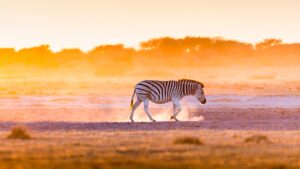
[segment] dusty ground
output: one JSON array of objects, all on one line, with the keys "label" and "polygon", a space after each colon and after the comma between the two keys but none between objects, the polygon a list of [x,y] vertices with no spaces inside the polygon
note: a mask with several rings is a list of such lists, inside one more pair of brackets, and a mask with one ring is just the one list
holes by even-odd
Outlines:
[{"label": "dusty ground", "polygon": [[[204,121],[193,121],[171,122],[167,121],[154,123],[148,122],[131,123],[127,122],[27,122],[23,123],[5,122],[0,123],[0,169],[18,168],[22,169],[41,168],[135,168],[257,168],[279,169],[300,168],[300,160],[300,116],[297,109],[251,109],[251,115],[248,109],[234,109],[214,110],[193,113],[203,115]],[[6,139],[11,127],[16,125],[22,125],[28,127],[32,140],[10,140]],[[204,145],[184,144],[174,144],[175,139],[193,137],[202,141]],[[252,136],[260,138],[248,141]]]},{"label": "dusty ground", "polygon": [[[194,71],[188,70],[177,76],[203,80],[206,86],[205,91],[208,96],[208,102],[204,107],[187,99],[183,104],[183,110],[179,115],[180,122],[170,122],[171,109],[170,105],[159,107],[153,104],[149,105],[151,112],[158,122],[151,124],[140,107],[135,115],[136,124],[128,123],[130,97],[135,83],[146,78],[131,79],[109,78],[105,79],[80,77],[75,79],[71,76],[58,78],[45,76],[41,78],[7,76],[7,73],[1,73],[0,94],[0,169],[61,169],[77,168],[81,169],[140,168],[200,168],[223,169],[227,168],[244,169],[281,169],[300,168],[300,111],[299,94],[300,88],[298,71],[284,71],[275,69],[271,73],[267,73],[263,70],[255,72],[239,69],[240,74],[236,75],[237,68],[230,72],[214,70],[210,68],[206,71]],[[32,138],[28,140],[12,140],[6,139],[11,127],[21,125],[27,127]],[[177,138],[198,138],[204,145],[186,144],[174,144]]]},{"label": "dusty ground", "polygon": [[[213,129],[211,130],[273,130],[279,131],[296,130],[300,129],[300,108],[231,108],[205,109],[190,109],[189,112],[184,111],[179,114],[180,123],[174,123],[170,121],[171,110],[167,112],[162,112],[157,109],[151,109],[153,116],[159,122],[153,123],[146,123],[150,121],[143,111],[137,112],[134,117],[136,121],[142,123],[129,123],[129,110],[118,109],[105,112],[105,109],[75,109],[59,110],[31,109],[11,110],[9,114],[15,114],[14,121],[13,118],[5,118],[7,115],[6,111],[0,110],[1,117],[7,120],[0,123],[0,130],[9,130],[10,127],[16,125],[27,125],[30,129],[37,130],[83,130],[94,130],[98,131],[109,130],[190,130]],[[121,122],[107,122],[110,118]],[[120,119],[116,119],[115,116],[120,117]],[[30,119],[36,119],[31,121]]]},{"label": "dusty ground", "polygon": [[[10,140],[4,139],[8,132],[1,132],[0,146],[0,166],[2,169],[15,168],[100,168],[238,168],[268,168],[272,169],[293,168],[300,168],[300,150],[299,146],[300,134],[298,131],[265,131],[215,130],[204,130],[199,130],[135,131],[124,131],[118,130],[113,132],[88,130],[84,131],[73,130],[67,131],[31,131],[32,140]],[[175,139],[183,137],[196,137],[205,143],[203,145],[183,144],[174,144]],[[266,136],[269,140],[260,142],[254,141],[246,142],[246,138],[260,134]]]}]

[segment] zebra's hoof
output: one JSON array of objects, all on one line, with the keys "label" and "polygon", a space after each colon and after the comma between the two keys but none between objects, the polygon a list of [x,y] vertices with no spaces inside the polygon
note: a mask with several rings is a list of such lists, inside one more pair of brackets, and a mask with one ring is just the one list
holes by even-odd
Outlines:
[{"label": "zebra's hoof", "polygon": [[134,123],[134,120],[132,119],[130,119],[131,123]]},{"label": "zebra's hoof", "polygon": [[171,116],[171,120],[174,119],[176,121],[180,121],[175,117]]},{"label": "zebra's hoof", "polygon": [[152,119],[152,122],[156,122],[156,120]]}]

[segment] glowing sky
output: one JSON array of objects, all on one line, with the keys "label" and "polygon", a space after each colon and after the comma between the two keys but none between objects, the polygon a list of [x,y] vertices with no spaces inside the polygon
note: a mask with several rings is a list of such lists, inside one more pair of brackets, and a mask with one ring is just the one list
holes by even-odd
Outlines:
[{"label": "glowing sky", "polygon": [[262,39],[271,37],[280,38],[285,42],[300,42],[300,24],[299,20],[300,16],[300,0],[0,0],[0,47],[14,47],[18,49],[24,47],[28,47],[43,44],[50,44],[51,48],[56,51],[64,48],[79,47],[84,50],[88,50],[100,44],[113,43],[123,43],[127,46],[138,46],[139,42],[151,38],[164,36],[183,37],[187,35],[192,36],[221,36],[225,38],[251,42],[261,41]]}]

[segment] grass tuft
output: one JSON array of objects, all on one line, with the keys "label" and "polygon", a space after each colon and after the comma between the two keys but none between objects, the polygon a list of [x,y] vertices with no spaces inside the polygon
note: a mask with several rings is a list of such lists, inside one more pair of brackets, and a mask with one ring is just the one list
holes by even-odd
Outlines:
[{"label": "grass tuft", "polygon": [[174,144],[185,144],[198,145],[202,145],[204,144],[203,141],[202,141],[195,137],[181,137],[183,138],[179,138],[175,139]]},{"label": "grass tuft", "polygon": [[271,143],[271,142],[267,136],[263,135],[254,135],[249,137],[248,137],[243,141],[246,143],[254,143],[258,144],[265,143]]},{"label": "grass tuft", "polygon": [[21,126],[16,126],[12,128],[10,133],[7,137],[7,139],[18,139],[27,140],[31,138],[29,134],[27,129],[25,127]]}]

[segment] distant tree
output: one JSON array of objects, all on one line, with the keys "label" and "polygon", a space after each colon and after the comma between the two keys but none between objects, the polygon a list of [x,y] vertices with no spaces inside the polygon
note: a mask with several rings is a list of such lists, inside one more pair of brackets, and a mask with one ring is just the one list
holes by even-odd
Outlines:
[{"label": "distant tree", "polygon": [[61,68],[73,70],[87,68],[87,70],[91,70],[100,76],[108,75],[120,75],[132,70],[147,70],[160,72],[160,69],[165,70],[168,68],[191,67],[240,65],[271,66],[299,65],[300,44],[294,43],[290,44],[284,43],[279,39],[267,39],[254,45],[253,44],[232,40],[228,40],[218,37],[213,38],[207,37],[186,37],[182,38],[162,37],[140,42],[140,49],[136,50],[132,48],[126,48],[123,44],[107,45],[100,45],[88,52],[83,52],[78,48],[64,49],[55,53],[50,50],[49,45],[43,45],[29,48],[25,48],[18,51],[12,48],[0,48],[0,64],[1,68],[5,67],[22,65],[24,68],[33,67],[41,69],[46,68]]},{"label": "distant tree", "polygon": [[63,49],[60,51],[56,53],[58,55],[62,57],[68,58],[72,58],[70,59],[75,58],[73,59],[81,57],[85,54],[78,48],[72,48],[70,49]]},{"label": "distant tree", "polygon": [[102,45],[97,47],[92,50],[87,54],[91,65],[96,68],[96,74],[100,76],[105,75],[119,75],[124,73],[132,69],[133,67],[132,60],[133,54],[134,56],[135,50],[132,48],[125,48],[122,44],[118,44],[116,45]]},{"label": "distant tree", "polygon": [[150,40],[145,42],[141,42],[140,45],[141,48],[145,50],[155,50],[160,52],[165,55],[170,55],[179,54],[184,51],[184,47],[181,40],[179,40],[169,37],[166,37],[162,38],[152,39]]},{"label": "distant tree", "polygon": [[86,57],[84,52],[83,52],[78,48],[73,48],[69,49],[63,49],[55,54],[55,60],[60,63],[61,68],[62,67],[66,67],[79,68],[84,65],[86,65],[88,60]]},{"label": "distant tree", "polygon": [[49,45],[43,45],[39,46],[30,48],[26,48],[22,49],[17,52],[18,57],[17,60],[20,64],[24,64],[30,66],[38,67],[42,67],[46,68],[48,67],[52,67],[56,65],[54,60],[53,53],[49,48]]},{"label": "distant tree", "polygon": [[0,48],[0,64],[2,67],[6,67],[9,66],[14,63],[16,56],[16,51],[12,48]]},{"label": "distant tree", "polygon": [[265,39],[264,41],[260,42],[255,45],[255,48],[259,50],[262,49],[266,49],[270,47],[282,44],[282,40],[278,39]]}]

